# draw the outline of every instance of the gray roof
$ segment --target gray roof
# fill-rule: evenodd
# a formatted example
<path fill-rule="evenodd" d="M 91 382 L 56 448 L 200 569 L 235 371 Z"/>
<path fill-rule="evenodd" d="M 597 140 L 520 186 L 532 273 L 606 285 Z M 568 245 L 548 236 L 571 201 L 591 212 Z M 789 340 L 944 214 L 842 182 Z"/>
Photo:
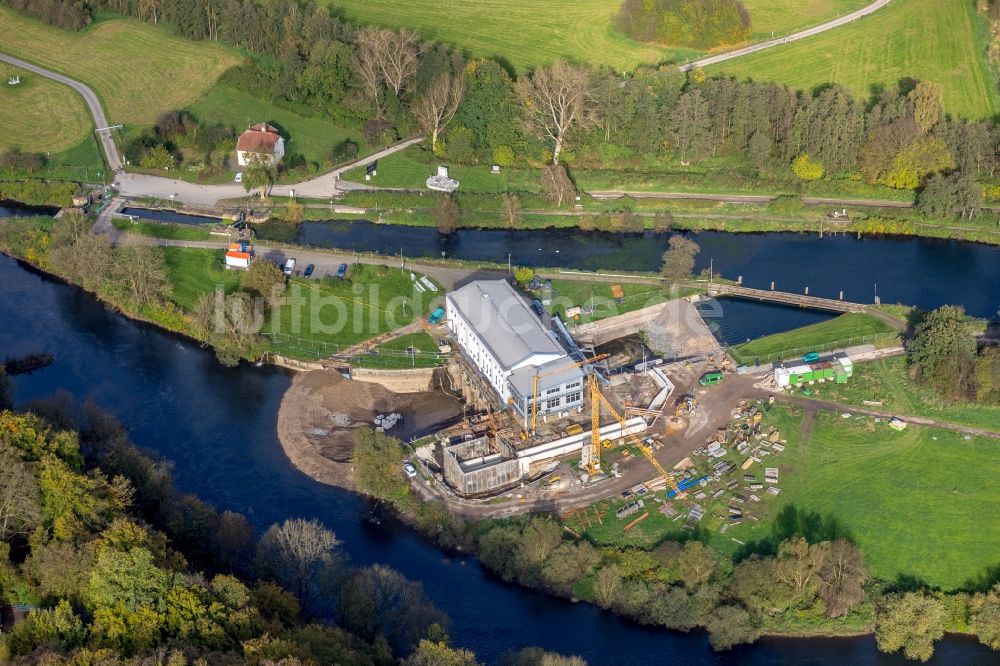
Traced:
<path fill-rule="evenodd" d="M 522 297 L 505 280 L 472 282 L 447 295 L 463 317 L 476 332 L 485 345 L 505 368 L 509 369 L 535 354 L 547 354 L 566 355 L 565 351 L 544 327 L 539 319 L 529 308 Z"/>
<path fill-rule="evenodd" d="M 577 365 L 573 359 L 567 356 L 547 363 L 540 366 L 525 366 L 514 371 L 509 378 L 510 385 L 520 396 L 527 397 L 533 395 L 534 383 L 534 378 L 537 373 L 539 379 L 538 390 L 540 394 L 549 389 L 558 387 L 575 380 L 582 380 L 584 373 L 582 368 Z M 540 400 L 545 399 L 540 396 Z"/>

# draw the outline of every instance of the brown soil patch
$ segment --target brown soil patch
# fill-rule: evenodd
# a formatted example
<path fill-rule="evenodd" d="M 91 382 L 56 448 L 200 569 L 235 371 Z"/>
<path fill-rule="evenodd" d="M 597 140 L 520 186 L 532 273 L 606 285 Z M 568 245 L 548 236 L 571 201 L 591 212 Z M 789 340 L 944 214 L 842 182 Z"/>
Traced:
<path fill-rule="evenodd" d="M 318 481 L 354 490 L 354 479 L 350 461 L 354 446 L 354 433 L 358 428 L 373 427 L 372 420 L 375 414 L 397 412 L 404 416 L 402 424 L 390 430 L 389 434 L 404 440 L 454 419 L 461 414 L 461 405 L 457 399 L 440 391 L 397 394 L 378 384 L 346 380 L 336 371 L 319 370 L 297 375 L 282 401 L 278 416 L 278 434 L 284 451 L 295 467 Z"/>

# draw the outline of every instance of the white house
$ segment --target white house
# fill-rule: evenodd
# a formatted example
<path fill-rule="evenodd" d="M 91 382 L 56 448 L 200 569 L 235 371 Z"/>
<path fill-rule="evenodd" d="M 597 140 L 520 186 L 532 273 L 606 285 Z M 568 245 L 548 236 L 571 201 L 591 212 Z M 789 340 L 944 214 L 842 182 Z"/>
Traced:
<path fill-rule="evenodd" d="M 501 404 L 511 403 L 525 420 L 530 416 L 534 399 L 534 382 L 538 376 L 538 414 L 562 411 L 583 404 L 583 371 L 573 361 L 551 332 L 545 328 L 520 295 L 504 280 L 491 281 L 476 281 L 448 294 L 446 298 L 447 323 L 464 355 L 496 392 Z"/>
<path fill-rule="evenodd" d="M 265 123 L 260 123 L 250 127 L 239 136 L 237 144 L 237 161 L 240 166 L 247 166 L 252 153 L 261 153 L 269 157 L 268 165 L 274 165 L 279 164 L 284 154 L 284 141 L 277 129 Z"/>

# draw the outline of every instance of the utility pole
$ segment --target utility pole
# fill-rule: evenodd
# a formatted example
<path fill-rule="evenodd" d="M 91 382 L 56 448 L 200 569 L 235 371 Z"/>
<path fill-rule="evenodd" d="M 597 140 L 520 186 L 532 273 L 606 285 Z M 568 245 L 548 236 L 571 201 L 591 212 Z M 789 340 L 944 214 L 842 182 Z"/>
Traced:
<path fill-rule="evenodd" d="M 714 272 L 714 257 L 710 257 L 710 270 L 709 283 L 711 284 L 713 280 Z"/>
<path fill-rule="evenodd" d="M 509 276 L 512 272 L 511 267 L 511 253 L 508 253 L 508 274 Z"/>

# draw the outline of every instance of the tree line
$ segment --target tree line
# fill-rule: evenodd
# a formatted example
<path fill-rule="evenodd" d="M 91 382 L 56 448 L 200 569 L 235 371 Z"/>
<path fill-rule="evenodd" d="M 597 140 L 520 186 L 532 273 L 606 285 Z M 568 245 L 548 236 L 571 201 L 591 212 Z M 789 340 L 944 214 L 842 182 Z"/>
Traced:
<path fill-rule="evenodd" d="M 747 40 L 751 23 L 750 13 L 741 0 L 624 0 L 614 19 L 614 25 L 620 32 L 633 39 L 644 42 L 655 42 L 668 46 L 680 46 L 703 49 L 740 43 Z"/>
<path fill-rule="evenodd" d="M 92 6 L 167 25 L 182 37 L 223 41 L 246 50 L 244 63 L 223 75 L 222 82 L 268 99 L 342 123 L 361 126 L 370 145 L 383 145 L 423 129 L 436 153 L 456 163 L 541 166 L 547 163 L 581 169 L 644 173 L 709 165 L 718 173 L 791 186 L 818 179 L 855 179 L 871 185 L 919 192 L 920 210 L 931 217 L 976 216 L 985 198 L 1000 195 L 996 182 L 1000 130 L 993 121 L 956 119 L 944 113 L 940 84 L 907 78 L 860 101 L 838 84 L 800 92 L 779 84 L 706 77 L 700 69 L 684 74 L 671 65 L 641 67 L 624 75 L 606 69 L 558 61 L 515 78 L 500 62 L 488 59 L 470 60 L 442 45 L 424 42 L 408 29 L 396 31 L 344 22 L 325 7 L 285 0 L 259 4 L 254 0 L 97 0 Z"/>
<path fill-rule="evenodd" d="M 10 411 L 10 386 L 0 370 L 0 459 L 5 471 L 0 477 L 0 603 L 28 605 L 30 613 L 5 634 L 0 647 L 5 662 L 58 664 L 248 664 L 298 666 L 327 663 L 479 666 L 474 653 L 449 646 L 446 616 L 425 598 L 422 587 L 386 566 L 351 566 L 336 535 L 316 520 L 292 519 L 271 526 L 259 536 L 243 514 L 219 510 L 174 487 L 169 463 L 142 454 L 115 419 L 92 404 L 77 404 L 63 397 L 30 402 L 24 412 Z M 504 663 L 513 666 L 585 666 L 583 661 L 528 649 L 508 654 Z"/>

